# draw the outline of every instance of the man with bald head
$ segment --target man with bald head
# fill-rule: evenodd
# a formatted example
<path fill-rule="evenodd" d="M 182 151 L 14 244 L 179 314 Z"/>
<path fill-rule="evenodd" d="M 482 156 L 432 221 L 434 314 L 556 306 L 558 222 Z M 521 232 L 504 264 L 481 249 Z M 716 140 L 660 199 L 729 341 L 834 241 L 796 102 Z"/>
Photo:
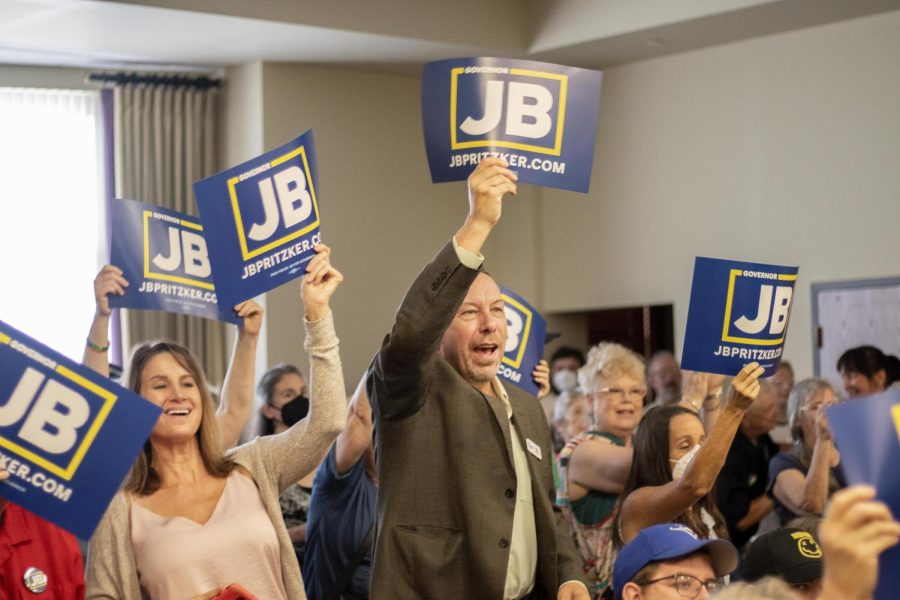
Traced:
<path fill-rule="evenodd" d="M 397 313 L 395 323 L 370 368 L 367 386 L 375 420 L 379 486 L 377 536 L 370 595 L 375 599 L 464 598 L 589 600 L 587 588 L 582 579 L 581 561 L 554 501 L 551 443 L 546 419 L 536 398 L 515 387 L 502 385 L 497 376 L 508 338 L 504 305 L 497 283 L 481 270 L 483 245 L 500 218 L 503 195 L 516 193 L 516 176 L 500 158 L 482 160 L 469 179 L 469 213 L 463 225 L 411 285 Z"/>
<path fill-rule="evenodd" d="M 769 380 L 760 380 L 761 387 L 757 398 L 745 413 L 739 429 L 735 435 L 724 465 L 716 481 L 716 502 L 725 519 L 732 543 L 740 550 L 758 530 L 760 521 L 773 510 L 773 503 L 766 493 L 769 461 L 779 452 L 779 446 L 767 435 L 778 423 L 779 410 L 776 391 Z"/>

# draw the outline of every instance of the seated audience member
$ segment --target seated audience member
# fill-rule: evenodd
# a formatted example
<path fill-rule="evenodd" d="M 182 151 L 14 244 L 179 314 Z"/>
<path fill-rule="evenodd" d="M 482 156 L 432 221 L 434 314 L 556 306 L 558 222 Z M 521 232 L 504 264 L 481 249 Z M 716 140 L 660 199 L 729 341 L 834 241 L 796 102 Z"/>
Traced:
<path fill-rule="evenodd" d="M 788 403 L 790 392 L 795 384 L 793 367 L 790 362 L 783 360 L 769 380 L 774 390 L 778 409 L 778 422 L 769 434 L 773 441 L 778 444 L 782 450 L 788 450 L 792 442 L 790 431 Z"/>
<path fill-rule="evenodd" d="M 623 492 L 615 536 L 616 544 L 620 546 L 630 541 L 644 528 L 660 523 L 675 521 L 687 526 L 702 538 L 728 536 L 724 521 L 715 504 L 712 493 L 715 481 L 724 463 L 731 443 L 747 409 L 757 396 L 760 386 L 758 379 L 764 370 L 755 362 L 745 366 L 732 381 L 724 407 L 710 432 L 706 434 L 700 419 L 696 413 L 682 406 L 657 406 L 646 413 L 634 438 L 634 457 Z"/>
<path fill-rule="evenodd" d="M 0 598 L 7 600 L 22 600 L 39 597 L 82 600 L 85 596 L 85 588 L 82 554 L 77 540 L 73 535 L 15 504 L 0 497 Z M 0 467 L 0 483 L 10 477 L 9 472 Z"/>
<path fill-rule="evenodd" d="M 831 385 L 823 379 L 809 378 L 798 383 L 792 391 L 789 402 L 791 415 L 790 420 L 794 446 L 790 451 L 777 454 L 769 463 L 768 491 L 774 502 L 774 509 L 782 526 L 795 517 L 806 515 L 818 516 L 822 514 L 827 499 L 836 490 L 846 485 L 839 470 L 840 455 L 834 445 L 824 408 L 838 401 L 837 395 Z"/>
<path fill-rule="evenodd" d="M 888 358 L 881 350 L 873 346 L 866 345 L 852 348 L 844 352 L 838 360 L 836 367 L 841 376 L 844 389 L 848 396 L 852 398 L 874 394 L 883 391 L 894 382 L 889 377 L 888 369 L 895 370 Z"/>
<path fill-rule="evenodd" d="M 577 372 L 585 363 L 585 356 L 580 350 L 566 346 L 560 346 L 551 356 L 549 363 L 551 392 L 541 399 L 541 404 L 549 421 L 553 414 L 556 398 L 564 392 L 574 389 L 577 385 Z"/>
<path fill-rule="evenodd" d="M 647 408 L 659 405 L 676 404 L 682 400 L 682 376 L 679 364 L 672 352 L 665 350 L 660 350 L 653 354 L 647 364 L 646 379 L 652 393 L 647 404 Z"/>
<path fill-rule="evenodd" d="M 775 391 L 769 382 L 761 379 L 759 395 L 746 411 L 730 448 L 723 467 L 716 480 L 715 493 L 717 506 L 725 518 L 730 540 L 740 551 L 758 530 L 760 521 L 773 510 L 773 502 L 766 492 L 768 482 L 769 462 L 780 450 L 767 434 L 777 422 L 778 414 Z"/>
<path fill-rule="evenodd" d="M 613 576 L 613 583 L 616 600 L 665 600 L 685 597 L 705 600 L 723 587 L 722 579 L 737 568 L 739 559 L 737 551 L 731 543 L 725 540 L 709 540 L 699 538 L 692 530 L 679 523 L 664 523 L 645 528 L 618 552 L 615 562 Z"/>
<path fill-rule="evenodd" d="M 266 372 L 260 380 L 257 389 L 264 402 L 260 409 L 261 416 L 260 423 L 261 435 L 269 435 L 282 433 L 307 416 L 309 409 L 309 400 L 305 381 L 297 366 L 281 363 Z M 303 564 L 303 554 L 307 531 L 307 516 L 309 508 L 315 470 L 311 470 L 282 493 L 279 499 L 282 514 L 299 563 Z"/>
<path fill-rule="evenodd" d="M 208 598 L 235 582 L 260 599 L 305 598 L 300 570 L 278 504 L 278 495 L 319 463 L 342 426 L 346 407 L 338 344 L 329 302 L 343 276 L 329 264 L 330 249 L 320 244 L 302 279 L 301 292 L 313 384 L 310 416 L 281 434 L 259 438 L 223 454 L 204 373 L 188 350 L 172 342 L 141 343 L 132 353 L 125 380 L 129 388 L 163 410 L 149 438 L 90 541 L 87 571 L 87 598 Z M 252 365 L 247 373 L 234 374 L 253 391 Z"/>
<path fill-rule="evenodd" d="M 251 300 L 236 305 L 233 310 L 242 320 L 242 325 L 238 330 L 229 366 L 219 396 L 218 403 L 212 402 L 223 453 L 238 443 L 240 435 L 252 412 L 253 400 L 253 371 L 259 334 L 262 323 L 263 311 L 259 304 Z M 86 343 L 82 363 L 104 377 L 109 377 L 111 369 L 108 358 L 108 340 L 111 311 L 108 299 L 109 294 L 122 295 L 129 284 L 118 267 L 106 264 L 94 279 L 94 290 L 96 309 Z M 215 388 L 204 381 L 205 392 L 212 399 L 212 393 Z M 124 375 L 116 380 L 125 386 Z"/>
<path fill-rule="evenodd" d="M 782 580 L 791 587 L 801 600 L 816 600 L 821 592 L 821 581 L 823 570 L 822 550 L 811 533 L 799 529 L 789 528 L 782 528 L 761 535 L 751 543 L 745 554 L 742 569 L 743 579 L 748 582 L 755 582 L 766 577 L 772 577 Z"/>
<path fill-rule="evenodd" d="M 857 485 L 835 492 L 822 522 L 820 542 L 824 556 L 824 571 L 821 594 L 817 600 L 871 600 L 877 584 L 879 555 L 900 542 L 900 525 L 884 503 L 874 500 L 875 489 L 866 485 Z"/>
<path fill-rule="evenodd" d="M 307 595 L 310 600 L 364 600 L 368 598 L 377 495 L 377 479 L 371 408 L 367 398 L 364 377 L 358 385 L 351 400 L 346 425 L 315 475 L 312 501 L 309 512 L 307 549 L 303 565 Z"/>
<path fill-rule="evenodd" d="M 591 399 L 592 426 L 588 431 L 569 440 L 559 455 L 560 484 L 557 490 L 557 501 L 574 533 L 574 538 L 582 558 L 584 570 L 594 597 L 599 597 L 609 585 L 613 561 L 612 530 L 617 502 L 632 463 L 631 437 L 641 417 L 646 388 L 643 360 L 620 344 L 602 343 L 589 351 L 587 365 L 579 371 L 580 385 Z"/>
<path fill-rule="evenodd" d="M 556 402 L 554 409 L 554 416 L 552 428 L 558 431 L 561 441 L 560 450 L 565 442 L 588 430 L 591 425 L 592 414 L 588 398 L 579 386 L 561 393 Z"/>

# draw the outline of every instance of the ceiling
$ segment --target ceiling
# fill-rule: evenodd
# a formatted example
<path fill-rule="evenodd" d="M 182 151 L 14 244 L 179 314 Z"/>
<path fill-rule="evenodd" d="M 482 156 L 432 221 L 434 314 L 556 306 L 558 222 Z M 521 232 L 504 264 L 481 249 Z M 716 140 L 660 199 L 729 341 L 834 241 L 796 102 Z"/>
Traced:
<path fill-rule="evenodd" d="M 597 68 L 898 9 L 900 0 L 453 0 L 116 0 L 0 0 L 0 64 L 13 64 L 130 69 L 214 71 L 226 66 L 257 61 L 284 61 L 416 73 L 426 61 L 463 56 L 493 56 L 525 58 L 588 68 Z"/>

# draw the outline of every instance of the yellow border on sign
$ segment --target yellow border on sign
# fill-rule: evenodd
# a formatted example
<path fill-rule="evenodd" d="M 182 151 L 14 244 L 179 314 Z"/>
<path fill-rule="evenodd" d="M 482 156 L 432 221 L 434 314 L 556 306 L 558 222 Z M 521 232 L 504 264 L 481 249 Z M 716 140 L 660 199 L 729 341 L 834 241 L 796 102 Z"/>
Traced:
<path fill-rule="evenodd" d="M 304 235 L 319 226 L 320 222 L 316 195 L 304 145 L 270 161 L 270 166 L 275 167 L 299 155 L 303 164 L 303 168 L 312 200 L 315 219 L 312 223 L 302 229 L 287 235 L 262 247 L 249 252 L 247 242 L 244 232 L 243 220 L 240 213 L 240 209 L 235 187 L 240 177 L 233 177 L 227 181 L 228 189 L 243 260 L 248 260 Z"/>
<path fill-rule="evenodd" d="M 0 435 L 0 446 L 4 447 L 61 478 L 70 481 L 77 470 L 99 431 L 112 409 L 118 397 L 111 392 L 99 386 L 67 368 L 59 364 L 54 371 L 83 388 L 104 399 L 104 403 L 67 466 L 60 466 Z M 0 333 L 0 342 L 9 344 L 11 340 L 10 336 Z"/>
<path fill-rule="evenodd" d="M 464 72 L 464 67 L 451 68 L 450 111 L 450 122 L 451 150 L 455 150 L 479 147 L 501 147 L 528 151 L 555 156 L 560 156 L 561 152 L 565 120 L 568 76 L 566 75 L 514 68 L 510 69 L 509 74 L 557 80 L 560 84 L 559 107 L 557 118 L 557 128 L 554 146 L 550 148 L 500 140 L 480 140 L 465 142 L 458 142 L 456 130 L 457 110 L 458 76 Z"/>
<path fill-rule="evenodd" d="M 783 343 L 785 338 L 783 336 L 776 340 L 760 340 L 749 338 L 733 337 L 728 335 L 730 323 L 732 307 L 734 286 L 736 278 L 743 272 L 739 269 L 731 269 L 729 275 L 729 280 L 722 336 L 722 341 L 760 346 L 775 346 Z M 796 281 L 798 275 L 782 274 L 778 274 L 778 281 Z"/>
<path fill-rule="evenodd" d="M 505 294 L 501 294 L 501 298 L 507 303 L 519 310 L 526 318 L 522 333 L 518 352 L 515 360 L 508 359 L 504 354 L 501 362 L 517 369 L 519 368 L 525 352 L 533 318 L 532 312 L 516 300 Z"/>
<path fill-rule="evenodd" d="M 900 442 L 900 404 L 897 404 L 891 407 L 891 412 L 898 437 L 898 442 Z"/>
<path fill-rule="evenodd" d="M 210 290 L 214 290 L 214 285 L 211 283 L 179 276 L 163 274 L 150 271 L 149 226 L 149 219 L 152 215 L 152 211 L 143 210 L 143 250 L 144 258 L 143 265 L 145 278 L 182 283 L 201 288 Z M 184 220 L 180 220 L 180 225 L 203 232 L 202 225 L 189 222 Z"/>

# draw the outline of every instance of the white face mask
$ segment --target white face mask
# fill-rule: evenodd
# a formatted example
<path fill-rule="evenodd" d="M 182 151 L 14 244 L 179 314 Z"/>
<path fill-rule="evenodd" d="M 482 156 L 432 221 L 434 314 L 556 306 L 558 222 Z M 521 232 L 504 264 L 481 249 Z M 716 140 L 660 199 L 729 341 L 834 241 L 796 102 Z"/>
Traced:
<path fill-rule="evenodd" d="M 677 460 L 670 458 L 669 460 L 675 463 L 672 472 L 673 481 L 681 478 L 701 447 L 698 443 L 692 447 L 687 453 Z"/>
<path fill-rule="evenodd" d="M 555 372 L 552 379 L 554 387 L 561 392 L 570 390 L 576 387 L 577 383 L 577 377 L 575 372 L 571 370 L 566 369 Z"/>

